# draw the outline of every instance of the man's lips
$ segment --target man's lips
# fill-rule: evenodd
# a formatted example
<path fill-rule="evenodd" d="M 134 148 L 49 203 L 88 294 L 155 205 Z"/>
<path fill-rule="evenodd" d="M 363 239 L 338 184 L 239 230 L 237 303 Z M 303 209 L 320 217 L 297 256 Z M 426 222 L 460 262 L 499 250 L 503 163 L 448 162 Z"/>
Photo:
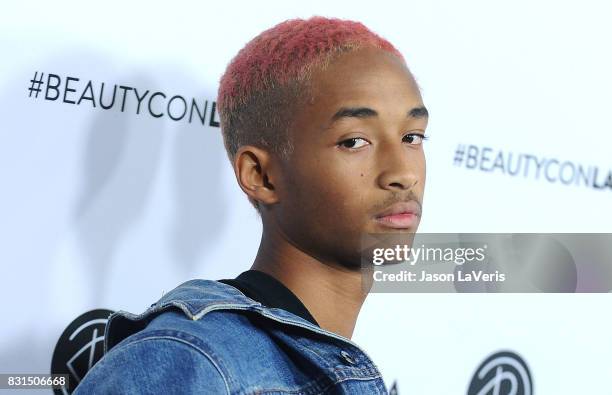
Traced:
<path fill-rule="evenodd" d="M 374 216 L 375 221 L 384 226 L 397 229 L 409 228 L 415 226 L 420 215 L 420 205 L 415 201 L 409 201 L 407 202 L 399 202 L 392 205 L 378 214 Z"/>
<path fill-rule="evenodd" d="M 403 213 L 401 214 L 397 214 L 379 217 L 374 220 L 380 224 L 392 228 L 399 229 L 403 229 L 413 227 L 417 223 L 418 217 L 415 213 Z"/>

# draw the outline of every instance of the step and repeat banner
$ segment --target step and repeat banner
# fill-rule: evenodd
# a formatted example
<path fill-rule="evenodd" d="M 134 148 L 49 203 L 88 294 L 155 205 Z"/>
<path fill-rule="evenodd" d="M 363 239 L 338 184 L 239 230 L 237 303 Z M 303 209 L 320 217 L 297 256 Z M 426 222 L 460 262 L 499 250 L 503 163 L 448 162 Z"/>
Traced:
<path fill-rule="evenodd" d="M 497 4 L 483 0 L 404 2 L 195 2 L 153 3 L 108 2 L 96 9 L 77 2 L 6 3 L 0 16 L 0 283 L 0 373 L 43 374 L 61 370 L 77 382 L 101 355 L 104 326 L 109 313 L 120 309 L 139 313 L 182 282 L 195 278 L 213 279 L 230 278 L 251 267 L 261 236 L 260 218 L 237 185 L 223 146 L 216 104 L 218 81 L 230 59 L 256 34 L 286 19 L 319 15 L 360 21 L 401 50 L 418 82 L 431 116 L 426 140 L 427 176 L 420 233 L 612 233 L 612 85 L 611 24 L 612 6 L 602 1 L 571 2 L 519 1 Z M 365 349 L 379 367 L 389 390 L 397 394 L 612 394 L 612 322 L 610 289 L 600 288 L 597 293 L 463 293 L 373 292 L 363 306 L 353 340 Z"/>

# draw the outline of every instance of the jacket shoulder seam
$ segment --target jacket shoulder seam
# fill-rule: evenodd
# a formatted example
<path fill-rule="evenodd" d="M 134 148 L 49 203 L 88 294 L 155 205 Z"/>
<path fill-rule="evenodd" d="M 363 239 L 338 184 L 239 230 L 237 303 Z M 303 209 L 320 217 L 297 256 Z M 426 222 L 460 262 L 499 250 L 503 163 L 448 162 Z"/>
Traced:
<path fill-rule="evenodd" d="M 230 394 L 230 385 L 226 376 L 223 372 L 218 363 L 212 356 L 203 349 L 192 343 L 184 339 L 174 336 L 168 334 L 166 335 L 152 334 L 149 336 L 141 338 L 131 341 L 129 341 L 118 347 L 114 350 L 112 350 L 116 352 L 131 345 L 133 345 L 147 341 L 162 340 L 170 340 L 186 346 L 193 349 L 201 354 L 208 359 L 208 360 L 215 368 L 220 377 L 223 381 L 227 394 Z"/>

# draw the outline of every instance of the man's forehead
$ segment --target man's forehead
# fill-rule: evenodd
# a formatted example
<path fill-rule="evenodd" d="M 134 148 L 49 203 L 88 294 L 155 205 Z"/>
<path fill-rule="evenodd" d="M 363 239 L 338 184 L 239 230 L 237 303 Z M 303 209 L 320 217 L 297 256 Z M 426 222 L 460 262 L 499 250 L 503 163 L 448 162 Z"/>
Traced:
<path fill-rule="evenodd" d="M 361 89 L 357 87 L 337 90 L 331 89 L 326 91 L 320 90 L 311 102 L 312 108 L 318 115 L 323 117 L 330 123 L 340 122 L 347 119 L 356 119 L 379 118 L 388 115 L 397 115 L 410 120 L 428 119 L 430 111 L 425 107 L 417 85 L 393 85 L 387 89 L 382 86 L 369 87 L 368 89 Z"/>
<path fill-rule="evenodd" d="M 379 50 L 374 51 L 346 54 L 330 63 L 327 67 L 313 73 L 309 89 L 310 96 L 306 102 L 308 105 L 304 114 L 308 118 L 316 117 L 325 130 L 336 123 L 349 119 L 382 117 L 386 113 L 411 120 L 427 118 L 428 112 L 424 106 L 418 85 L 409 70 L 399 58 Z"/>
<path fill-rule="evenodd" d="M 374 108 L 366 106 L 343 106 L 338 109 L 330 118 L 323 123 L 322 129 L 329 129 L 337 124 L 347 120 L 356 119 L 379 119 L 382 115 Z M 406 105 L 407 110 L 399 115 L 407 121 L 423 120 L 427 121 L 429 117 L 429 111 L 421 102 L 413 105 Z"/>
<path fill-rule="evenodd" d="M 421 101 L 421 95 L 418 85 L 409 70 L 401 65 L 382 62 L 372 67 L 355 69 L 349 68 L 345 69 L 331 68 L 315 74 L 311 81 L 311 89 L 312 97 L 309 104 L 313 104 L 317 101 L 323 101 L 329 104 L 333 101 L 335 105 L 346 105 L 348 101 L 385 100 L 396 100 L 401 97 L 403 101 Z"/>
<path fill-rule="evenodd" d="M 312 80 L 312 84 L 318 94 L 323 95 L 354 96 L 365 96 L 378 95 L 386 93 L 395 93 L 420 94 L 417 83 L 412 75 L 407 69 L 403 69 L 399 67 L 386 67 L 383 66 L 357 70 L 348 69 L 344 70 L 336 69 L 330 70 L 317 76 Z"/>
<path fill-rule="evenodd" d="M 402 59 L 386 51 L 374 48 L 366 48 L 345 53 L 335 56 L 327 62 L 323 68 L 318 70 L 319 77 L 324 77 L 331 74 L 337 77 L 352 77 L 359 74 L 374 75 L 393 70 L 400 72 L 412 78 L 411 74 L 407 66 Z"/>

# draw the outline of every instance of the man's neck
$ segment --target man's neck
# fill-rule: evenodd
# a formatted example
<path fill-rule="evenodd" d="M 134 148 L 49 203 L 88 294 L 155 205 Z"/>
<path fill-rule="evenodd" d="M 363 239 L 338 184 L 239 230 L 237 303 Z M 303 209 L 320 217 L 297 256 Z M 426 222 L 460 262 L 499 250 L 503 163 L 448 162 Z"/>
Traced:
<path fill-rule="evenodd" d="M 268 232 L 264 229 L 260 246 L 255 260 L 251 269 L 262 271 L 272 276 L 281 282 L 295 294 L 305 306 L 322 328 L 350 339 L 352 336 L 359 312 L 367 296 L 367 292 L 363 290 L 361 273 L 344 268 L 337 265 L 325 264 L 297 248 L 275 232 Z"/>

